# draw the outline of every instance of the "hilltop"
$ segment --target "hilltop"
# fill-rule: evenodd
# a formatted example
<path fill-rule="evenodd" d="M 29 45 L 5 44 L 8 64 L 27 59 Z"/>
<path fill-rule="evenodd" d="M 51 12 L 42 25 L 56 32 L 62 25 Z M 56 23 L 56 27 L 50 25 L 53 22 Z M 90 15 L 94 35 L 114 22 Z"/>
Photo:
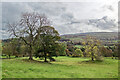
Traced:
<path fill-rule="evenodd" d="M 84 41 L 85 37 L 88 36 L 92 36 L 97 38 L 97 39 L 102 41 L 104 45 L 105 44 L 112 44 L 117 43 L 118 37 L 118 33 L 116 32 L 89 32 L 85 33 L 81 33 L 73 34 L 69 34 L 61 35 L 61 38 L 64 39 L 68 39 L 74 42 L 80 42 Z"/>

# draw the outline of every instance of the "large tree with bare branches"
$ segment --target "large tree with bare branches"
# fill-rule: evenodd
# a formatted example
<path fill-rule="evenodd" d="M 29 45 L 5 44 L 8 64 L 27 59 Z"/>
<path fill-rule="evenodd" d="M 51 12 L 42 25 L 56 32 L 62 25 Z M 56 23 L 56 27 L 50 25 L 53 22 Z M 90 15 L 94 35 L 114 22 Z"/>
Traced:
<path fill-rule="evenodd" d="M 44 14 L 40 14 L 35 12 L 31 13 L 23 13 L 21 17 L 21 19 L 18 23 L 14 23 L 12 24 L 8 23 L 8 27 L 9 31 L 11 34 L 12 35 L 23 40 L 26 45 L 28 46 L 29 54 L 29 59 L 33 60 L 31 59 L 33 59 L 32 57 L 33 51 L 33 47 L 36 43 L 36 41 L 38 38 L 40 34 L 40 28 L 44 26 L 49 26 L 50 24 L 50 22 Z"/>

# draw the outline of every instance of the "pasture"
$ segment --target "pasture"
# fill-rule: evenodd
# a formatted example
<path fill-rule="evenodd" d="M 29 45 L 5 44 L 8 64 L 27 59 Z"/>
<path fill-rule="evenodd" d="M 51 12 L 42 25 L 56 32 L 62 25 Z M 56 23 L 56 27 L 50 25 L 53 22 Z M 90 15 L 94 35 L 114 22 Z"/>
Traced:
<path fill-rule="evenodd" d="M 42 61 L 44 60 L 36 59 L 35 57 L 33 61 L 29 60 L 28 59 L 27 57 L 21 58 L 3 59 L 2 62 L 2 77 L 5 78 L 117 78 L 118 76 L 118 60 L 113 59 L 109 58 L 104 58 L 104 60 L 103 62 L 97 61 L 93 61 L 95 62 L 90 61 L 90 58 L 86 58 L 78 57 L 76 58 L 64 56 L 60 57 L 55 57 L 56 61 L 54 62 L 46 63 Z"/>

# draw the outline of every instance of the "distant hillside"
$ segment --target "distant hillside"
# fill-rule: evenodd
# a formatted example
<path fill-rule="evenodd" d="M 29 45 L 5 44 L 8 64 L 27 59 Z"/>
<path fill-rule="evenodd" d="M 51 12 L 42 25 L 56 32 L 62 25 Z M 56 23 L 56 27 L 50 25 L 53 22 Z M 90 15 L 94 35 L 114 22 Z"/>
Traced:
<path fill-rule="evenodd" d="M 84 41 L 85 37 L 89 35 L 90 36 L 96 37 L 96 38 L 100 40 L 105 44 L 113 43 L 117 43 L 118 35 L 118 33 L 116 32 L 87 32 L 89 33 L 84 33 L 70 34 L 62 35 L 60 36 L 64 39 L 69 39 L 73 41 L 74 42 L 78 42 L 82 41 L 80 42 Z"/>
<path fill-rule="evenodd" d="M 108 44 L 112 44 L 112 45 L 117 43 L 118 39 L 118 33 L 116 32 L 89 32 L 87 33 L 81 33 L 73 34 L 69 34 L 61 35 L 61 40 L 59 41 L 69 41 L 78 42 L 82 42 L 85 40 L 86 36 L 89 36 L 87 35 L 95 37 L 99 40 L 101 40 L 103 44 L 108 45 Z M 8 42 L 11 40 L 9 39 L 5 39 L 1 41 L 4 43 L 4 42 Z"/>

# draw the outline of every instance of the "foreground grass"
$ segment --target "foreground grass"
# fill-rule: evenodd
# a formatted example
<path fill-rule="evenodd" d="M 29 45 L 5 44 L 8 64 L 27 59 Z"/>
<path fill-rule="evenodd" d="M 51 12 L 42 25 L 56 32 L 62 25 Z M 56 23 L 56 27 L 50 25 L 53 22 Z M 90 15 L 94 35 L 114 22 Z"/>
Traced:
<path fill-rule="evenodd" d="M 94 61 L 96 62 L 89 61 L 88 62 L 89 58 L 80 58 L 64 57 L 57 57 L 56 60 L 57 60 L 56 62 L 46 63 L 40 61 L 31 61 L 25 58 L 9 59 L 3 59 L 2 62 L 2 77 L 5 78 L 117 78 L 118 76 L 118 60 L 114 60 L 110 58 L 104 58 L 106 59 L 102 62 Z"/>

